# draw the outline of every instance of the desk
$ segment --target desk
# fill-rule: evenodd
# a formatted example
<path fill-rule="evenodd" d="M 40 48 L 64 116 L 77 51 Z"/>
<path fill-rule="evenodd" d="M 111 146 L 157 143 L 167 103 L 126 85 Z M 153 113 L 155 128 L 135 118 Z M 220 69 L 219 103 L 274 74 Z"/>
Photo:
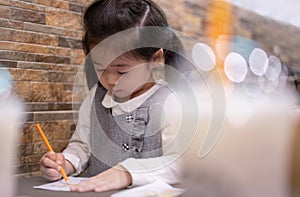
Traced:
<path fill-rule="evenodd" d="M 18 183 L 16 191 L 16 196 L 19 197 L 70 197 L 108 197 L 114 193 L 115 193 L 119 191 L 113 191 L 100 193 L 92 192 L 81 193 L 73 192 L 72 192 L 50 191 L 37 189 L 34 189 L 33 186 L 38 186 L 49 182 L 41 177 L 33 177 L 29 178 L 19 178 L 17 182 Z"/>
<path fill-rule="evenodd" d="M 109 197 L 113 194 L 121 191 L 123 190 L 117 190 L 106 192 L 97 193 L 95 192 L 86 192 L 82 193 L 74 192 L 54 191 L 43 190 L 39 189 L 34 189 L 33 186 L 37 186 L 48 183 L 50 182 L 41 177 L 32 177 L 30 178 L 18 178 L 17 183 L 16 196 L 19 197 Z M 180 187 L 182 185 L 178 184 L 173 186 L 175 187 Z"/>

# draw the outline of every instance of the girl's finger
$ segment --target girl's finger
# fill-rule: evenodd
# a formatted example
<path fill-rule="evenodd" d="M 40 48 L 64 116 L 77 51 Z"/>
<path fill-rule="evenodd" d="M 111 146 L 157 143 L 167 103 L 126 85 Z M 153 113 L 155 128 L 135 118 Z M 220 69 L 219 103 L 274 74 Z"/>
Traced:
<path fill-rule="evenodd" d="M 54 161 L 56 161 L 57 157 L 57 153 L 50 151 L 48 152 L 44 155 L 44 156 Z"/>
<path fill-rule="evenodd" d="M 91 178 L 87 180 L 80 183 L 76 185 L 71 186 L 71 191 L 75 191 L 82 192 L 93 191 L 100 183 L 101 185 L 101 181 L 100 181 L 96 179 Z"/>
<path fill-rule="evenodd" d="M 42 173 L 43 177 L 49 180 L 53 180 L 52 181 L 60 179 L 62 177 L 60 173 L 57 171 L 53 169 L 49 168 L 41 167 L 41 169 L 40 169 Z"/>
<path fill-rule="evenodd" d="M 51 168 L 56 170 L 58 171 L 60 170 L 60 166 L 54 161 L 50 159 L 47 157 L 43 157 L 40 162 L 41 165 L 47 168 Z"/>
<path fill-rule="evenodd" d="M 63 154 L 59 153 L 56 155 L 56 160 L 57 164 L 62 166 L 64 163 L 64 158 Z"/>

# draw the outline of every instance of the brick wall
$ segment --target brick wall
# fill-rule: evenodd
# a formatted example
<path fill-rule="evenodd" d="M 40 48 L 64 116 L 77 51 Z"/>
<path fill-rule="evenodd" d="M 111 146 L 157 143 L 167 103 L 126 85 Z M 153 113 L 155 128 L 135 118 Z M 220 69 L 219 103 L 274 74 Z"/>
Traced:
<path fill-rule="evenodd" d="M 59 151 L 63 150 L 67 143 L 75 126 L 73 118 L 74 111 L 72 107 L 72 96 L 73 84 L 78 68 L 82 63 L 84 56 L 81 45 L 82 31 L 81 19 L 84 8 L 90 0 L 71 0 L 67 1 L 57 0 L 28 0 L 24 1 L 10 0 L 0 0 L 0 63 L 8 68 L 14 79 L 16 92 L 21 96 L 26 106 L 26 121 L 22 128 L 21 137 L 18 145 L 19 153 L 17 164 L 18 169 L 17 174 L 28 175 L 37 174 L 39 168 L 38 163 L 42 155 L 46 150 L 45 146 L 42 141 L 35 128 L 35 123 L 40 123 L 55 151 Z"/>
<path fill-rule="evenodd" d="M 19 153 L 17 164 L 19 174 L 23 176 L 38 175 L 38 162 L 46 149 L 34 126 L 36 122 L 40 123 L 54 149 L 59 152 L 65 147 L 75 127 L 73 115 L 77 112 L 72 106 L 72 93 L 75 76 L 79 67 L 83 63 L 84 55 L 81 48 L 82 26 L 81 18 L 84 8 L 93 0 L 0 0 L 0 63 L 9 69 L 15 81 L 15 90 L 23 99 L 27 107 L 26 112 L 27 119 L 23 126 L 20 140 L 18 145 Z M 300 50 L 300 32 L 298 28 L 273 21 L 236 7 L 234 11 L 237 18 L 234 27 L 234 34 L 247 37 L 259 42 L 268 53 L 276 55 L 287 65 L 300 69 L 300 57 L 295 53 Z M 206 15 L 208 0 L 155 0 L 165 11 L 172 26 L 201 41 L 207 42 L 204 32 L 207 24 Z"/>

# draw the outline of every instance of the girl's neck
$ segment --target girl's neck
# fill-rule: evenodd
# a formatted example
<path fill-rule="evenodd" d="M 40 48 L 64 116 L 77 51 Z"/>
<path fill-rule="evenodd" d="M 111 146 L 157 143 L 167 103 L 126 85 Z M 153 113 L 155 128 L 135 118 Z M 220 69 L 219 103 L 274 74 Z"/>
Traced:
<path fill-rule="evenodd" d="M 132 99 L 144 93 L 150 89 L 150 88 L 154 86 L 155 82 L 149 82 L 145 84 L 138 89 L 136 90 L 138 91 L 133 92 L 133 93 L 130 97 L 130 99 Z"/>

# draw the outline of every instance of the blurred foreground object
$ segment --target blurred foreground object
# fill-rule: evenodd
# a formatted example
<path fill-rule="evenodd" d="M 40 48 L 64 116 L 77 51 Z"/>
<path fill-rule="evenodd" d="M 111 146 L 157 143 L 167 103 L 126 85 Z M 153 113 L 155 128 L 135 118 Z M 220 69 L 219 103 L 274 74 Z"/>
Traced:
<path fill-rule="evenodd" d="M 291 184 L 292 192 L 291 190 L 292 197 L 296 197 L 300 196 L 300 118 L 298 118 L 298 122 L 297 123 L 295 137 L 294 135 L 292 146 L 293 149 L 292 153 L 291 173 Z M 297 113 L 298 113 L 300 117 L 300 110 L 298 109 Z"/>
<path fill-rule="evenodd" d="M 187 191 L 184 196 L 196 196 L 207 197 L 211 196 L 224 197 L 264 197 L 268 196 L 277 197 L 289 197 L 291 192 L 290 177 L 290 168 L 292 156 L 292 145 L 296 129 L 296 122 L 299 118 L 295 108 L 297 99 L 293 92 L 286 90 L 282 94 L 252 98 L 244 94 L 243 91 L 237 91 L 231 97 L 226 100 L 226 110 L 221 135 L 213 149 L 205 156 L 200 158 L 199 153 L 207 132 L 213 123 L 211 120 L 214 115 L 211 110 L 206 107 L 208 104 L 203 101 L 200 105 L 200 124 L 198 132 L 193 142 L 184 155 L 184 179 L 183 184 Z"/>
<path fill-rule="evenodd" d="M 0 166 L 0 197 L 10 197 L 14 196 L 15 183 L 13 175 L 14 175 L 14 171 L 16 151 L 16 147 L 18 136 L 18 131 L 20 127 L 22 106 L 20 101 L 12 94 L 12 79 L 10 73 L 5 69 L 1 68 L 0 71 L 0 155 L 1 159 Z"/>

